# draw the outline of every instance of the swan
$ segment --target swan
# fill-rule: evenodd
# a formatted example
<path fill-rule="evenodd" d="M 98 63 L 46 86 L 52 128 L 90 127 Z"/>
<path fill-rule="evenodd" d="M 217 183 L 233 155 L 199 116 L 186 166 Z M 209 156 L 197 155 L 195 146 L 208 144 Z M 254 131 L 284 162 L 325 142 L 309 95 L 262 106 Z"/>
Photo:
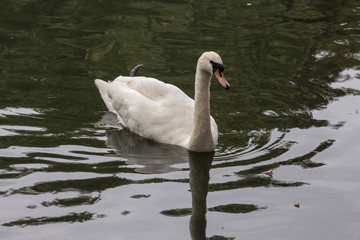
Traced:
<path fill-rule="evenodd" d="M 195 152 L 209 152 L 214 151 L 217 144 L 218 136 L 218 130 L 217 125 L 214 119 L 210 114 L 210 83 L 213 74 L 227 91 L 230 87 L 223 73 L 224 69 L 223 63 L 221 58 L 217 53 L 210 51 L 202 54 L 198 60 L 196 69 L 195 80 L 195 95 L 194 100 L 189 97 L 181 90 L 177 87 L 173 85 L 165 83 L 154 78 L 138 76 L 134 76 L 137 70 L 140 65 L 136 66 L 132 72 L 131 76 L 120 76 L 112 81 L 106 82 L 96 78 L 95 83 L 108 110 L 116 114 L 119 120 L 120 124 L 137 134 L 143 137 L 159 142 L 169 144 L 178 145 Z"/>

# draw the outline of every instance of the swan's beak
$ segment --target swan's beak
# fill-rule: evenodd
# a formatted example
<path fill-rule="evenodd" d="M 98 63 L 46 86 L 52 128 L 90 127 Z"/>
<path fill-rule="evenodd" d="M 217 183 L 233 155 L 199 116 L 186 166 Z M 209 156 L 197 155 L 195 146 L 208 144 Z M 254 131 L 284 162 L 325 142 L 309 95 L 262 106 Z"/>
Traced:
<path fill-rule="evenodd" d="M 230 88 L 230 84 L 227 81 L 222 71 L 221 73 L 218 68 L 214 73 L 216 77 L 222 86 L 227 90 Z"/>

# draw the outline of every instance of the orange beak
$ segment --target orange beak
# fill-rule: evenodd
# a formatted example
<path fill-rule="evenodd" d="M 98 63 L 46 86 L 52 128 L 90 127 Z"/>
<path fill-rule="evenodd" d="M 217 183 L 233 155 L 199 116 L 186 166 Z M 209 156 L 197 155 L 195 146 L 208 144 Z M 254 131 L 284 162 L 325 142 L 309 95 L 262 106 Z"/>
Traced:
<path fill-rule="evenodd" d="M 214 73 L 216 77 L 222 86 L 227 90 L 230 88 L 230 84 L 227 81 L 222 71 L 221 73 L 218 68 Z"/>

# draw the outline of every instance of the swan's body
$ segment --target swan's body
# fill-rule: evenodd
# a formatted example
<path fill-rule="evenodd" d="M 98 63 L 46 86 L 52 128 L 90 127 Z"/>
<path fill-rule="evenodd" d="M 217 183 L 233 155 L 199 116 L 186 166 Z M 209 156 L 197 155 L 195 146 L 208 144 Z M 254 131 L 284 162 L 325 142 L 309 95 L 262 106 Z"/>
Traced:
<path fill-rule="evenodd" d="M 212 74 L 215 73 L 221 84 L 228 90 L 229 85 L 222 74 L 223 69 L 221 59 L 219 55 L 213 52 L 206 52 L 199 58 L 197 66 L 195 84 L 195 101 L 174 85 L 164 83 L 154 78 L 142 77 L 128 77 L 120 76 L 111 82 L 106 82 L 97 79 L 95 82 L 108 109 L 118 115 L 120 123 L 140 136 L 164 143 L 178 145 L 193 151 L 204 152 L 213 151 L 216 146 L 218 138 L 218 132 L 216 122 L 210 115 L 210 82 Z"/>

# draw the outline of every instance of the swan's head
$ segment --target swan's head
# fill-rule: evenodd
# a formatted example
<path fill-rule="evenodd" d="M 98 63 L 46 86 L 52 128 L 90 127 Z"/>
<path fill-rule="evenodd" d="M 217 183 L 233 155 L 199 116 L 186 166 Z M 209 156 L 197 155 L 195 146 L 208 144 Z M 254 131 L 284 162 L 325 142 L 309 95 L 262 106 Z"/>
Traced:
<path fill-rule="evenodd" d="M 227 90 L 230 88 L 230 84 L 227 81 L 224 75 L 224 68 L 223 63 L 220 56 L 216 53 L 211 51 L 209 52 L 204 52 L 200 57 L 198 61 L 198 65 L 197 65 L 200 71 L 201 70 L 210 73 L 211 75 L 215 75 L 215 76 L 223 87 Z"/>

